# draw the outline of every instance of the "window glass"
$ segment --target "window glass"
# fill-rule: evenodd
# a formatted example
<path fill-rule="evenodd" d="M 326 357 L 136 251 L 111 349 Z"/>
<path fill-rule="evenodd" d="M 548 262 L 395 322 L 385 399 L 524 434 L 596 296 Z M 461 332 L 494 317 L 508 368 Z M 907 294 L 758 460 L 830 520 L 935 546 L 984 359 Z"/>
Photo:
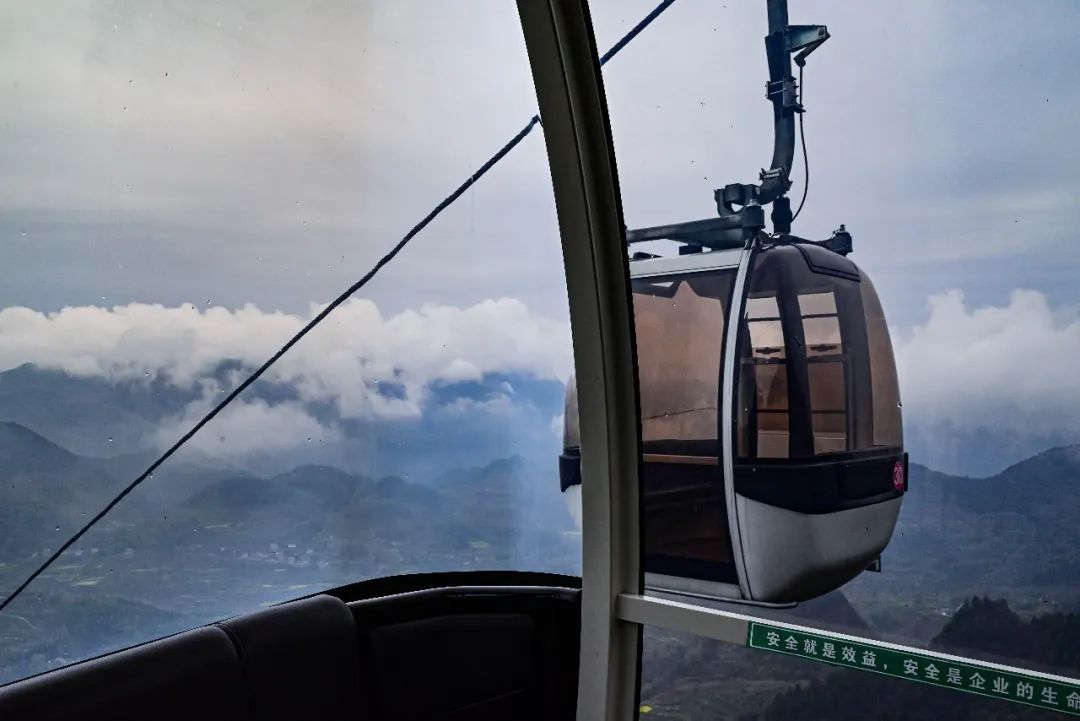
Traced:
<path fill-rule="evenodd" d="M 726 314 L 733 276 L 731 271 L 636 279 L 633 282 L 643 438 L 647 452 L 652 441 L 715 441 L 718 436 L 718 420 L 719 386 Z"/>
<path fill-rule="evenodd" d="M 644 565 L 647 573 L 730 581 L 733 561 L 721 475 L 718 410 L 726 318 L 735 273 L 734 269 L 636 278 L 632 282 L 637 344 L 643 447 L 643 481 Z M 638 261 L 631 272 L 638 272 L 649 261 Z"/>
<path fill-rule="evenodd" d="M 516 7 L 502 2 L 171 3 L 154 0 L 140 3 L 21 4 L 8 8 L 0 55 L 0 239 L 0 597 L 4 597 L 121 488 L 342 290 L 359 278 L 416 223 L 526 124 L 537 106 Z M 557 469 L 564 391 L 572 360 L 559 236 L 541 127 L 450 207 L 371 282 L 323 322 L 0 613 L 0 683 L 276 602 L 361 580 L 400 573 L 480 569 L 580 572 L 580 536 L 559 492 Z"/>
<path fill-rule="evenodd" d="M 885 317 L 875 289 L 869 278 L 864 278 L 860 285 L 865 316 L 870 357 L 870 369 L 873 388 L 873 444 L 880 446 L 900 446 L 903 441 L 900 395 L 891 339 Z"/>
<path fill-rule="evenodd" d="M 835 298 L 834 294 L 830 291 L 814 293 L 803 292 L 798 295 L 800 312 L 804 318 L 812 316 L 835 316 L 837 312 Z"/>
<path fill-rule="evenodd" d="M 837 355 L 843 352 L 840 326 L 838 316 L 832 315 L 830 316 L 803 317 L 802 322 L 804 339 L 808 356 Z"/>
<path fill-rule="evenodd" d="M 755 359 L 772 360 L 782 360 L 785 356 L 784 334 L 780 320 L 755 320 L 747 322 L 751 340 L 753 355 Z"/>
<path fill-rule="evenodd" d="M 1080 89 L 1060 80 L 1075 58 L 1080 9 L 1067 3 L 1009 4 L 915 2 L 885 5 L 809 1 L 788 3 L 791 24 L 827 24 L 831 38 L 807 57 L 800 84 L 811 183 L 792 233 L 821 241 L 842 223 L 851 231 L 859 279 L 801 271 L 792 302 L 762 309 L 771 288 L 750 286 L 740 351 L 735 443 L 739 456 L 776 469 L 785 455 L 810 467 L 839 455 L 903 448 L 908 455 L 908 489 L 877 573 L 864 571 L 837 590 L 778 616 L 796 623 L 1077 677 L 1080 672 L 1070 641 L 1080 603 L 1076 506 L 1067 500 L 1080 480 L 1080 379 L 1071 365 L 1077 355 L 1080 253 L 1075 240 L 1079 139 L 1072 120 L 1080 109 Z M 634 228 L 716 217 L 713 192 L 729 183 L 755 183 L 773 148 L 772 114 L 760 90 L 768 75 L 762 40 L 767 32 L 765 3 L 673 3 L 634 49 L 604 68 L 627 224 Z M 1017 719 L 1058 717 L 1042 710 L 761 653 L 647 627 L 642 677 L 643 718 Z M 591 2 L 601 47 L 653 7 L 654 2 Z M 785 371 L 807 356 L 803 375 L 786 374 L 787 404 L 770 400 L 778 371 L 758 349 L 782 345 Z M 789 197 L 798 208 L 807 171 L 797 144 Z M 841 534 L 807 532 L 786 547 L 784 557 Z M 957 87 L 983 87 L 978 121 Z M 787 343 L 766 342 L 768 319 L 778 319 Z M 812 487 L 805 474 L 779 480 L 801 490 Z M 773 612 L 741 605 L 731 610 L 766 618 Z"/>
<path fill-rule="evenodd" d="M 753 297 L 746 298 L 746 317 L 751 320 L 774 320 L 779 319 L 779 310 L 775 296 L 767 296 Z"/>
<path fill-rule="evenodd" d="M 881 306 L 865 272 L 857 280 L 818 272 L 808 262 L 803 248 L 789 245 L 760 250 L 753 265 L 745 321 L 748 343 L 739 367 L 741 373 L 755 378 L 757 394 L 747 394 L 748 383 L 740 383 L 739 446 L 743 457 L 790 458 L 853 451 L 872 452 L 901 446 L 899 398 L 890 344 Z M 789 396 L 782 402 L 775 397 L 781 391 Z M 775 319 L 761 317 L 763 312 L 773 313 Z M 776 383 L 782 373 L 784 385 Z M 768 299 L 768 309 L 759 302 Z M 826 420 L 825 413 L 838 416 Z"/>

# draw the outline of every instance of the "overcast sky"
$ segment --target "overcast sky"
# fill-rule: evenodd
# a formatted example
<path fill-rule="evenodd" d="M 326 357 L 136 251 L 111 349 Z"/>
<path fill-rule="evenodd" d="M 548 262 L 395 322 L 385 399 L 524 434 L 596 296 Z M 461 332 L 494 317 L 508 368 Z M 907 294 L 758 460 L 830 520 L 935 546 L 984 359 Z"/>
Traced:
<path fill-rule="evenodd" d="M 0 28 L 0 309 L 0 361 L 5 368 L 38 358 L 97 367 L 160 356 L 166 336 L 202 339 L 201 354 L 264 350 L 276 329 L 284 333 L 360 275 L 418 219 L 521 127 L 535 110 L 535 96 L 513 2 L 184 2 L 11 3 Z M 810 58 L 806 71 L 806 129 L 812 175 L 809 200 L 795 231 L 820 238 L 844 222 L 855 236 L 855 259 L 874 277 L 894 331 L 908 419 L 1071 434 L 1080 424 L 1080 382 L 1069 381 L 1071 360 L 1080 349 L 1080 246 L 1076 243 L 1080 92 L 1072 81 L 1080 8 L 1074 2 L 863 2 L 790 0 L 792 23 L 826 23 L 834 37 Z M 450 369 L 511 367 L 557 378 L 567 370 L 566 305 L 558 237 L 542 136 L 538 131 L 425 232 L 362 295 L 336 346 L 399 364 L 415 351 L 403 347 L 391 358 L 387 341 L 412 311 L 435 333 L 443 317 L 487 319 L 491 334 L 464 322 L 461 345 L 410 366 L 421 384 Z M 628 226 L 710 217 L 713 187 L 754 180 L 771 155 L 771 110 L 764 98 L 764 0 L 681 0 L 605 69 L 605 76 Z M 609 0 L 592 4 L 598 44 L 605 49 L 653 6 L 653 0 Z M 80 316 L 48 316 L 66 306 L 98 306 Z M 514 339 L 517 331 L 550 339 L 548 347 Z M 214 343 L 227 332 L 257 342 Z M 794 171 L 797 198 L 804 172 Z"/>

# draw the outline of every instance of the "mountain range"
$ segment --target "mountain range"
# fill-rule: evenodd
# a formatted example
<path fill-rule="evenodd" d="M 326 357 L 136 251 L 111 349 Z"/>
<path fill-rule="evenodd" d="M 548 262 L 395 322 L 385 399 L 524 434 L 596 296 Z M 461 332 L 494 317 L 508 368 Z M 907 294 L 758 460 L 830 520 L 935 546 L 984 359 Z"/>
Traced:
<path fill-rule="evenodd" d="M 360 579 L 395 573 L 482 568 L 580 572 L 580 537 L 557 489 L 555 457 L 560 443 L 551 423 L 561 411 L 562 387 L 557 383 L 508 375 L 433 387 L 422 417 L 376 423 L 341 417 L 332 406 L 308 407 L 310 414 L 341 432 L 337 440 L 281 451 L 227 457 L 189 448 L 174 456 L 70 551 L 0 618 L 0 681 L 256 607 Z M 1080 533 L 1070 500 L 1080 489 L 1080 445 L 1051 448 L 986 477 L 940 473 L 911 459 L 909 487 L 894 536 L 882 559 L 883 573 L 864 573 L 841 590 L 791 610 L 754 612 L 806 625 L 918 645 L 948 642 L 962 627 L 964 600 L 988 594 L 1009 599 L 1009 613 L 1039 618 L 1080 610 Z M 25 366 L 0 374 L 0 590 L 6 592 L 149 463 L 161 443 L 157 431 L 201 395 L 154 379 L 116 381 L 73 377 Z M 695 696 L 734 698 L 726 719 L 759 712 L 769 700 L 795 688 L 825 688 L 826 671 L 690 637 L 650 631 L 646 638 L 643 689 L 659 708 L 692 707 Z M 269 403 L 296 397 L 271 384 L 255 396 Z M 1007 653 L 1029 649 L 1013 634 Z"/>

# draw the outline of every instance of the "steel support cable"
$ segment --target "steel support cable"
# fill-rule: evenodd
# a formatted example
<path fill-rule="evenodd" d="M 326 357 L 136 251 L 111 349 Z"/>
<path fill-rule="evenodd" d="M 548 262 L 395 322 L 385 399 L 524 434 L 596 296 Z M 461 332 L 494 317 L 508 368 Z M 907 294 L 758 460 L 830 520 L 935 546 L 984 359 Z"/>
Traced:
<path fill-rule="evenodd" d="M 254 383 L 287 352 L 337 308 L 368 283 L 377 273 L 397 256 L 405 246 L 521 142 L 541 121 L 539 115 L 534 115 L 525 126 L 471 175 L 418 222 L 362 277 L 337 296 L 261 365 L 238 385 L 175 442 L 52 554 L 11 593 L 0 604 L 0 613 L 64 553 L 183 446 L 245 390 Z M 663 0 L 605 53 L 599 60 L 602 67 L 668 8 L 676 0 Z"/>

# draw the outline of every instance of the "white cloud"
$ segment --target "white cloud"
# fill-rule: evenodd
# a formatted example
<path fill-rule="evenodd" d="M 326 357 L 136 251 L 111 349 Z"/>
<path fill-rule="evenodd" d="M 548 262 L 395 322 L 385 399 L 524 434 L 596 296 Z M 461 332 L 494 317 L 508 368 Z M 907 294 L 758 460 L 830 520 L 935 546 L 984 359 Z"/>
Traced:
<path fill-rule="evenodd" d="M 370 300 L 352 299 L 342 306 L 269 371 L 266 378 L 293 385 L 303 401 L 334 402 L 343 418 L 380 419 L 417 417 L 431 383 L 475 380 L 494 372 L 526 373 L 539 378 L 566 379 L 572 366 L 568 324 L 535 315 L 519 300 L 488 300 L 466 308 L 432 305 L 386 317 Z M 78 307 L 47 313 L 16 307 L 0 310 L 0 371 L 28 363 L 76 375 L 128 380 L 159 376 L 178 387 L 218 390 L 211 374 L 222 361 L 237 360 L 250 367 L 262 362 L 321 308 L 313 305 L 308 317 L 264 311 L 250 304 L 238 309 L 132 304 L 110 308 Z M 380 384 L 393 384 L 395 393 L 379 393 Z M 255 414 L 259 406 L 249 405 L 246 412 Z"/>
<path fill-rule="evenodd" d="M 971 308 L 960 291 L 951 291 L 928 299 L 929 316 L 925 323 L 896 338 L 896 349 L 906 421 L 927 425 L 950 424 L 964 428 L 983 428 L 1025 435 L 1069 435 L 1080 431 L 1080 375 L 1075 371 L 1080 352 L 1080 315 L 1075 308 L 1052 308 L 1044 295 L 1036 291 L 1016 289 L 1004 307 Z"/>
<path fill-rule="evenodd" d="M 341 440 L 341 435 L 336 427 L 323 425 L 304 410 L 300 403 L 288 402 L 271 405 L 261 400 L 233 402 L 209 425 L 189 441 L 189 447 L 214 456 L 243 456 L 293 450 L 312 444 L 327 444 Z M 189 405 L 183 413 L 158 428 L 155 435 L 160 447 L 169 446 L 192 427 L 209 408 L 210 397 L 204 402 Z"/>
<path fill-rule="evenodd" d="M 306 444 L 309 436 L 331 443 L 339 431 L 316 420 L 302 407 L 304 402 L 333 403 L 343 419 L 388 420 L 420 417 L 432 384 L 476 380 L 494 372 L 519 373 L 565 381 L 572 365 L 568 324 L 532 313 L 521 301 L 503 298 L 465 307 L 430 305 L 385 317 L 371 300 L 351 299 L 280 361 L 267 378 L 295 387 L 299 400 L 267 405 L 263 400 L 244 401 L 221 416 L 200 441 L 203 450 L 246 453 L 272 437 L 277 448 Z M 987 429 L 1026 437 L 1065 437 L 1080 427 L 1080 376 L 1074 369 L 1080 354 L 1080 310 L 1052 307 L 1043 293 L 1016 289 L 1003 307 L 971 307 L 958 290 L 929 298 L 927 319 L 917 327 L 894 334 L 907 425 L 925 428 Z M 132 304 L 110 308 L 86 306 L 45 313 L 18 307 L 0 309 L 0 371 L 28 363 L 74 375 L 126 380 L 159 377 L 178 387 L 198 390 L 203 399 L 187 408 L 157 433 L 161 442 L 172 441 L 223 388 L 212 374 L 222 361 L 237 360 L 250 367 L 262 361 L 320 309 L 313 305 L 307 316 L 264 311 L 250 304 L 238 309 Z M 451 403 L 446 410 L 465 413 L 474 410 L 504 416 L 513 410 L 512 388 L 491 398 Z M 552 432 L 561 433 L 561 417 L 552 421 Z M 241 377 L 236 372 L 224 384 L 229 387 Z M 393 391 L 379 392 L 380 385 L 392 385 Z"/>
<path fill-rule="evenodd" d="M 517 409 L 510 397 L 504 394 L 499 394 L 493 397 L 480 401 L 468 398 L 458 398 L 446 405 L 445 410 L 453 414 L 464 415 L 480 412 L 489 415 L 507 418 L 514 414 Z"/>
<path fill-rule="evenodd" d="M 561 441 L 564 439 L 564 427 L 565 414 L 560 414 L 552 418 L 550 428 L 553 435 Z"/>

